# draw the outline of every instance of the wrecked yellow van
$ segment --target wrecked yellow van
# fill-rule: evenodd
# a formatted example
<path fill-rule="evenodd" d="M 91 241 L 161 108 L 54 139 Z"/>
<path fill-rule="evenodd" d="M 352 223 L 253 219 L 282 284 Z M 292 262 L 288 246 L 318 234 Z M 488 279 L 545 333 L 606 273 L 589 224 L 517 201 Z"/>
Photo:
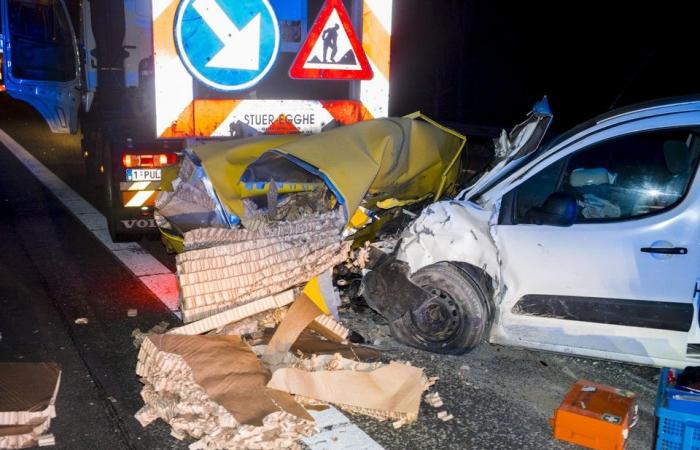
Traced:
<path fill-rule="evenodd" d="M 408 117 L 377 119 L 337 128 L 317 135 L 263 136 L 240 140 L 221 141 L 186 150 L 179 166 L 170 174 L 164 174 L 163 189 L 156 202 L 156 220 L 167 247 L 177 252 L 183 251 L 183 233 L 200 228 L 256 228 L 270 221 L 299 220 L 305 216 L 336 209 L 341 210 L 345 218 L 346 228 L 338 231 L 359 242 L 372 237 L 385 222 L 395 217 L 404 207 L 427 201 L 434 201 L 446 194 L 454 194 L 460 169 L 460 158 L 467 138 L 417 113 Z"/>

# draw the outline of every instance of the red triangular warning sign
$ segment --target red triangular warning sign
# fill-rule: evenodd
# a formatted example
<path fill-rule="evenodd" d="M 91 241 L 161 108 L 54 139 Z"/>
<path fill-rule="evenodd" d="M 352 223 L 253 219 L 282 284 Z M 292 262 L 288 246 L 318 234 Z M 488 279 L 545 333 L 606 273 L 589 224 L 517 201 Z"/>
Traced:
<path fill-rule="evenodd" d="M 310 79 L 332 79 L 365 80 L 372 79 L 374 75 L 366 55 L 353 28 L 350 18 L 341 0 L 327 0 L 315 21 L 302 48 L 296 57 L 290 71 L 291 78 Z"/>

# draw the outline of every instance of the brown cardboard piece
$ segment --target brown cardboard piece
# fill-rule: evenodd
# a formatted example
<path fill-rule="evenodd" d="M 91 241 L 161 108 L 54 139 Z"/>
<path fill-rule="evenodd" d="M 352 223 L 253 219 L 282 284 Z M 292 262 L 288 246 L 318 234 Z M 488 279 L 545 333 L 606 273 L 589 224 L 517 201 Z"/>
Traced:
<path fill-rule="evenodd" d="M 301 354 L 305 356 L 318 355 L 331 355 L 338 354 L 347 359 L 358 361 L 376 361 L 380 359 L 383 353 L 378 350 L 362 345 L 347 343 L 341 343 L 325 340 L 307 328 L 303 331 L 292 345 L 290 351 L 294 354 Z M 263 332 L 262 341 L 263 344 L 268 344 L 275 330 L 271 329 L 267 329 Z"/>
<path fill-rule="evenodd" d="M 335 342 L 342 342 L 346 341 L 351 331 L 338 322 L 330 315 L 321 315 L 314 320 L 309 326 L 309 328 L 329 340 Z"/>
<path fill-rule="evenodd" d="M 282 410 L 308 421 L 314 420 L 288 393 L 274 391 L 265 387 L 269 376 L 249 346 L 237 336 L 198 336 L 157 335 L 148 337 L 159 351 L 180 355 L 191 369 L 194 379 L 204 390 L 211 400 L 221 405 L 234 416 L 239 423 L 259 426 L 263 425 L 263 419 L 270 414 Z"/>
<path fill-rule="evenodd" d="M 36 412 L 46 409 L 51 403 L 57 391 L 61 371 L 56 364 L 48 363 L 0 363 L 0 412 L 17 411 L 29 411 Z"/>
<path fill-rule="evenodd" d="M 60 383 L 61 371 L 58 365 L 51 363 L 0 363 L 0 448 L 12 449 L 33 447 L 37 445 L 38 441 L 49 428 L 51 423 L 51 419 L 55 417 L 55 403 Z"/>
<path fill-rule="evenodd" d="M 346 370 L 309 372 L 301 369 L 289 368 L 277 369 L 267 386 L 298 395 L 342 406 L 382 413 L 386 413 L 386 417 L 395 419 L 406 418 L 410 421 L 417 419 L 422 394 L 424 390 L 423 370 L 409 365 L 394 362 L 369 372 Z"/>
<path fill-rule="evenodd" d="M 0 363 L 0 425 L 23 425 L 35 420 L 55 417 L 55 410 L 54 405 L 60 382 L 61 370 L 57 364 L 49 363 Z"/>
<path fill-rule="evenodd" d="M 292 305 L 267 346 L 265 353 L 262 358 L 265 363 L 274 365 L 283 359 L 299 336 L 308 325 L 317 317 L 323 314 L 316 304 L 305 294 L 301 293 Z"/>
<path fill-rule="evenodd" d="M 340 354 L 342 357 L 358 361 L 375 361 L 381 358 L 382 353 L 375 349 L 359 345 L 339 343 L 321 339 L 306 329 L 294 343 L 291 348 L 292 352 L 299 352 L 306 356 L 315 355 L 324 355 Z"/>

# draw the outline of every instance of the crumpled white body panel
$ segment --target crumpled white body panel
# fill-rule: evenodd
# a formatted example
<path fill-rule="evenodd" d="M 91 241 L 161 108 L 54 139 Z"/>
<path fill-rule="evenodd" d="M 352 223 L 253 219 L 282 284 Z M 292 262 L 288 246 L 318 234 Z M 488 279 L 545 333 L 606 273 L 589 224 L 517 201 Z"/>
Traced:
<path fill-rule="evenodd" d="M 499 277 L 498 253 L 490 232 L 490 223 L 493 212 L 482 208 L 474 203 L 463 201 L 442 201 L 431 205 L 423 210 L 420 216 L 407 227 L 402 236 L 401 246 L 397 255 L 398 259 L 408 262 L 412 273 L 423 267 L 442 261 L 454 261 L 465 262 L 482 269 L 497 281 Z"/>

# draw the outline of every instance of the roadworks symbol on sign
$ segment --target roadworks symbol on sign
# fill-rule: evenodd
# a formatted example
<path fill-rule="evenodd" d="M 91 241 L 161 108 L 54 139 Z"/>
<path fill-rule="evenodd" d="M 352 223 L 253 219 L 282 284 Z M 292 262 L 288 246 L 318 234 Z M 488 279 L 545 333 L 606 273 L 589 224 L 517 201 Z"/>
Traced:
<path fill-rule="evenodd" d="M 373 78 L 373 72 L 366 55 L 360 43 L 347 12 L 341 0 L 327 0 L 308 35 L 290 70 L 291 78 L 310 79 L 333 79 L 368 80 Z"/>

